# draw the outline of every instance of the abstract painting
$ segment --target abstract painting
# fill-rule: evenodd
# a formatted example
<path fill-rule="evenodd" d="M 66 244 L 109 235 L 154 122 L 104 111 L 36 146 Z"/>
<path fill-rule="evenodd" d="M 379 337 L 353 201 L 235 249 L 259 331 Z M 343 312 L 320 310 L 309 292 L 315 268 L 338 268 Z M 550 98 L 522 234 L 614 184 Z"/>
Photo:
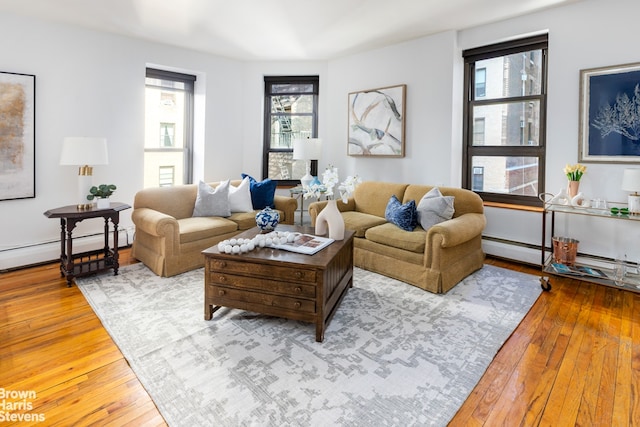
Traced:
<path fill-rule="evenodd" d="M 579 162 L 626 163 L 640 162 L 640 63 L 581 70 L 580 75 L 580 139 Z"/>
<path fill-rule="evenodd" d="M 0 200 L 35 198 L 35 75 L 0 72 Z"/>
<path fill-rule="evenodd" d="M 405 137 L 405 105 L 406 85 L 393 86 L 349 93 L 348 98 L 348 155 L 355 156 L 404 157 Z"/>

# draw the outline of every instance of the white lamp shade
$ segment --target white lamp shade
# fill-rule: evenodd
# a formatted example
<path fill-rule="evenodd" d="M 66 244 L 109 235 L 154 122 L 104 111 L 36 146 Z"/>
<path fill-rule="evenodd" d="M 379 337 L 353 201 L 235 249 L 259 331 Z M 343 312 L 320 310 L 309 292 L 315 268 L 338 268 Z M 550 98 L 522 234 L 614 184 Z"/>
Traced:
<path fill-rule="evenodd" d="M 293 141 L 293 159 L 300 160 L 316 160 L 320 158 L 321 152 L 321 139 L 317 138 L 310 138 L 306 139 L 298 139 Z"/>
<path fill-rule="evenodd" d="M 108 155 L 106 138 L 92 137 L 64 137 L 63 144 L 60 160 L 60 165 L 72 165 L 76 166 L 91 165 L 104 165 L 108 164 Z"/>
<path fill-rule="evenodd" d="M 636 192 L 640 191 L 640 168 L 629 168 L 624 170 L 622 185 L 622 189 L 626 191 Z"/>

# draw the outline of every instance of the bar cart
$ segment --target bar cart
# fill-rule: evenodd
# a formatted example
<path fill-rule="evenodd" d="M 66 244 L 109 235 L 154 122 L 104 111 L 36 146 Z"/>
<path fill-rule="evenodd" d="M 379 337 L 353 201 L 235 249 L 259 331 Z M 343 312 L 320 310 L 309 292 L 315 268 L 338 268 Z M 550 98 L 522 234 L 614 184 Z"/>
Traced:
<path fill-rule="evenodd" d="M 544 200 L 548 193 L 543 193 L 538 196 L 543 202 L 542 240 L 541 253 L 542 276 L 540 280 L 542 288 L 546 291 L 551 290 L 550 275 L 567 277 L 591 282 L 602 285 L 630 291 L 640 293 L 640 277 L 638 264 L 624 260 L 613 262 L 609 259 L 580 253 L 580 261 L 565 263 L 555 257 L 553 251 L 549 254 L 546 253 L 546 238 L 547 214 L 551 213 L 551 236 L 553 249 L 553 239 L 555 235 L 555 215 L 583 215 L 604 220 L 635 221 L 640 225 L 640 215 L 629 214 L 624 203 L 606 202 L 607 208 L 598 208 L 574 206 L 566 204 L 554 204 Z"/>

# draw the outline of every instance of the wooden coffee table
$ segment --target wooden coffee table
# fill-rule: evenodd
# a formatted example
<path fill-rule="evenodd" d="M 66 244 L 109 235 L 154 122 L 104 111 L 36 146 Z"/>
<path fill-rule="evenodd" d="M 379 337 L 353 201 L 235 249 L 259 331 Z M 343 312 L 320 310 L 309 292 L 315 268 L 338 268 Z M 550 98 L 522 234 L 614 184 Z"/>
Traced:
<path fill-rule="evenodd" d="M 344 240 L 334 242 L 314 255 L 308 255 L 270 248 L 257 248 L 250 252 L 236 255 L 221 253 L 216 246 L 203 251 L 205 259 L 204 319 L 209 320 L 220 307 L 229 307 L 279 317 L 313 323 L 316 325 L 316 341 L 322 342 L 326 328 L 344 296 L 353 284 L 353 231 L 346 230 Z M 314 235 L 314 228 L 285 225 L 278 225 L 277 231 L 296 231 Z M 261 231 L 257 227 L 241 233 L 235 238 L 252 238 Z"/>

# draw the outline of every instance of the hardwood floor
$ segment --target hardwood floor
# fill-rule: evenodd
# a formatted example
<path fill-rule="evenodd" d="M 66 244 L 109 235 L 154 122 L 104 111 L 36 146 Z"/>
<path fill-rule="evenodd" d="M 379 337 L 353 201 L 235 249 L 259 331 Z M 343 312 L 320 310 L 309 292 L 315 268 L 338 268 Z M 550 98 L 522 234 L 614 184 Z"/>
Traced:
<path fill-rule="evenodd" d="M 640 295 L 575 280 L 553 277 L 553 290 L 542 295 L 502 349 L 451 423 L 452 426 L 541 425 L 629 426 L 640 420 Z M 45 417 L 44 425 L 166 425 L 154 404 L 76 286 L 69 288 L 60 276 L 57 263 L 2 274 L 0 281 L 0 426 L 29 425 L 23 422 L 7 422 L 7 412 L 17 416 L 26 413 Z M 538 275 L 539 269 L 487 258 L 490 264 Z M 122 266 L 136 262 L 126 248 L 119 253 Z M 36 392 L 27 396 L 11 397 L 16 392 Z"/>

